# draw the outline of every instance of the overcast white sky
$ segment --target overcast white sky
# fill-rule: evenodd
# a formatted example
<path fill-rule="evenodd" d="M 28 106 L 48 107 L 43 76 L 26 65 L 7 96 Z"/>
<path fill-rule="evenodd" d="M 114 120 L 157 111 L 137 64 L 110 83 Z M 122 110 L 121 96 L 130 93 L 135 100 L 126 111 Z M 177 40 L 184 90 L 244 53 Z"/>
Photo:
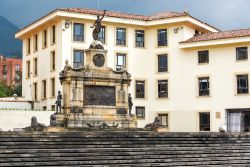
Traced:
<path fill-rule="evenodd" d="M 243 28 L 250 28 L 250 0 L 100 0 L 100 9 L 105 9 L 114 11 L 127 12 L 137 14 L 143 14 L 147 15 L 160 12 L 167 11 L 183 11 L 188 9 L 191 15 L 218 28 L 222 30 L 236 29 Z M 5 17 L 15 24 L 21 28 L 51 11 L 57 8 L 73 7 L 96 8 L 96 10 L 98 6 L 97 4 L 98 0 L 0 0 L 0 15 Z"/>

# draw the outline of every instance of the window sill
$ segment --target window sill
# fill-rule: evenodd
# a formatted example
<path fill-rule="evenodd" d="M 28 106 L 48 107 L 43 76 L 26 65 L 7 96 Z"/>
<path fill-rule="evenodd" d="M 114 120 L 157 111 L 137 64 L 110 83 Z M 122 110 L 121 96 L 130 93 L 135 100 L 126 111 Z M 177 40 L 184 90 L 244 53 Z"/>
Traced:
<path fill-rule="evenodd" d="M 169 100 L 171 98 L 167 97 L 157 97 L 156 100 Z"/>
<path fill-rule="evenodd" d="M 37 53 L 38 51 L 39 50 L 34 50 L 33 54 L 34 53 Z"/>
<path fill-rule="evenodd" d="M 245 96 L 250 95 L 249 93 L 244 93 L 240 94 L 235 94 L 235 96 Z"/>
<path fill-rule="evenodd" d="M 85 41 L 74 41 L 74 40 L 71 42 L 76 43 L 85 43 Z"/>
<path fill-rule="evenodd" d="M 137 120 L 145 120 L 145 117 L 143 118 L 135 116 L 137 117 Z"/>
<path fill-rule="evenodd" d="M 119 45 L 117 44 L 114 46 L 119 47 L 129 47 L 126 45 Z"/>
<path fill-rule="evenodd" d="M 56 45 L 56 41 L 55 43 L 51 43 L 51 46 Z"/>
<path fill-rule="evenodd" d="M 249 60 L 247 59 L 243 59 L 239 60 L 236 60 L 236 62 L 247 62 Z"/>
<path fill-rule="evenodd" d="M 34 75 L 32 76 L 34 77 L 38 77 L 38 74 Z"/>
<path fill-rule="evenodd" d="M 145 98 L 134 98 L 134 100 L 148 100 Z"/>
<path fill-rule="evenodd" d="M 144 47 L 140 47 L 134 46 L 135 49 L 146 49 L 145 45 Z"/>
<path fill-rule="evenodd" d="M 50 70 L 50 72 L 56 72 L 56 69 L 52 69 L 54 70 Z"/>
<path fill-rule="evenodd" d="M 169 74 L 169 71 L 159 72 L 157 70 L 156 74 Z"/>
<path fill-rule="evenodd" d="M 42 49 L 47 49 L 47 46 L 43 46 Z"/>
<path fill-rule="evenodd" d="M 208 96 L 197 96 L 197 98 L 211 98 L 213 96 L 210 95 L 206 95 Z"/>
<path fill-rule="evenodd" d="M 208 63 L 198 63 L 198 65 L 209 65 L 209 61 Z"/>
<path fill-rule="evenodd" d="M 200 133 L 204 133 L 211 132 L 211 130 L 207 131 L 199 131 L 201 130 L 197 131 Z"/>
<path fill-rule="evenodd" d="M 164 48 L 169 47 L 169 45 L 159 46 L 157 44 L 156 48 Z"/>

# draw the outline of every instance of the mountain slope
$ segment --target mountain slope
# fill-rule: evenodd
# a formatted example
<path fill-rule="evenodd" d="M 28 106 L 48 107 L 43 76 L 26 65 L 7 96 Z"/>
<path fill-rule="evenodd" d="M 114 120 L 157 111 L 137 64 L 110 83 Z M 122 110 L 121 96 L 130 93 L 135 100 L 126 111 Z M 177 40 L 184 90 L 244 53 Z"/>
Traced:
<path fill-rule="evenodd" d="M 16 57 L 21 58 L 22 52 L 22 46 L 21 41 L 18 40 L 14 37 L 16 32 L 19 30 L 16 26 L 5 18 L 1 16 L 0 17 L 0 54 L 2 54 L 7 57 Z"/>

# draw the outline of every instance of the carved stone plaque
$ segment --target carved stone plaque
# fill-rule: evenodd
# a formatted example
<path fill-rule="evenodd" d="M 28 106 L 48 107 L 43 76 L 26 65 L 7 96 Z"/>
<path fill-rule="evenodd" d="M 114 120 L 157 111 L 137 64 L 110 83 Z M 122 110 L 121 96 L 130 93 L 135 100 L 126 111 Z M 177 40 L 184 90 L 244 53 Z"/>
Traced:
<path fill-rule="evenodd" d="M 98 105 L 111 106 L 115 106 L 116 104 L 115 87 L 107 86 L 85 86 L 85 88 L 84 93 L 85 91 L 84 98 L 84 104 L 87 105 Z"/>

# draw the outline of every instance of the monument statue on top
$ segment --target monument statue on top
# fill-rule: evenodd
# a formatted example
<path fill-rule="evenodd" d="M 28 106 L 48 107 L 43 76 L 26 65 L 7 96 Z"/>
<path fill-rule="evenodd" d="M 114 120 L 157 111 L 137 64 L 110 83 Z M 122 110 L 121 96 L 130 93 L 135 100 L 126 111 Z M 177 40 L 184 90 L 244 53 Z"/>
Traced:
<path fill-rule="evenodd" d="M 97 15 L 97 18 L 95 22 L 91 28 L 94 28 L 92 35 L 94 40 L 98 40 L 98 36 L 101 30 L 102 24 L 101 26 L 101 22 L 104 17 L 106 13 L 106 10 L 104 10 L 104 12 L 100 18 L 100 15 Z"/>

